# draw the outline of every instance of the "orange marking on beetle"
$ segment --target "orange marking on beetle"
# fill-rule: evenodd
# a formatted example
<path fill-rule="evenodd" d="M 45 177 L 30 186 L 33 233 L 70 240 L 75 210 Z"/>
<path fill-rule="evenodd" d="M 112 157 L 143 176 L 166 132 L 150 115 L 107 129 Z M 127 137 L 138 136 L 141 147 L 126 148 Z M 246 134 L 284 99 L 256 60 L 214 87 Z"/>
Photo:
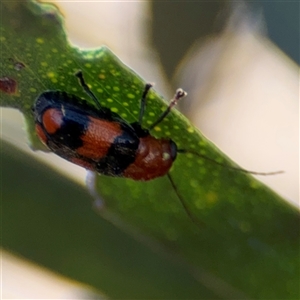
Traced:
<path fill-rule="evenodd" d="M 38 136 L 45 145 L 47 144 L 47 138 L 45 134 L 43 129 L 42 128 L 39 124 L 36 124 L 35 128 L 36 130 L 36 132 Z"/>
<path fill-rule="evenodd" d="M 105 120 L 98 119 L 93 117 L 89 117 L 90 122 L 89 123 L 88 128 L 85 133 L 85 134 L 80 137 L 83 143 L 83 146 L 77 149 L 76 152 L 81 155 L 88 158 L 93 159 L 98 159 L 104 157 L 113 143 L 116 137 L 122 134 L 122 130 L 119 123 L 113 122 Z"/>
<path fill-rule="evenodd" d="M 61 126 L 63 122 L 63 113 L 59 110 L 55 108 L 50 108 L 46 110 L 43 115 L 42 120 L 44 127 L 49 134 L 54 134 Z"/>

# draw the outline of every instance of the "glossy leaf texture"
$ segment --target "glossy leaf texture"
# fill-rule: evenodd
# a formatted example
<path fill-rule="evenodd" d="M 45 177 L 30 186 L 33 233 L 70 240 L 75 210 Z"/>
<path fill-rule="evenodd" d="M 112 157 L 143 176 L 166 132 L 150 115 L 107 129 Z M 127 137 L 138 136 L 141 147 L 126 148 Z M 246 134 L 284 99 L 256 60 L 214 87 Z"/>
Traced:
<path fill-rule="evenodd" d="M 106 203 L 106 208 L 100 212 L 103 217 L 147 240 L 150 245 L 152 240 L 157 242 L 189 268 L 201 285 L 208 287 L 216 295 L 226 298 L 279 298 L 292 299 L 299 291 L 299 211 L 288 204 L 276 194 L 249 175 L 223 167 L 191 154 L 179 154 L 170 173 L 181 196 L 192 213 L 201 225 L 195 225 L 187 215 L 167 176 L 148 182 L 136 182 L 127 179 L 99 176 L 97 182 L 99 193 Z M 1 47 L 1 106 L 17 108 L 22 111 L 26 119 L 29 139 L 33 148 L 43 149 L 35 134 L 31 108 L 37 96 L 45 90 L 62 90 L 77 95 L 93 105 L 80 86 L 74 73 L 79 70 L 83 71 L 86 81 L 99 99 L 102 105 L 117 113 L 128 122 L 138 121 L 139 103 L 145 82 L 132 70 L 126 66 L 106 47 L 91 51 L 82 51 L 69 44 L 62 25 L 62 17 L 53 6 L 29 2 L 10 2 L 0 1 L 2 10 L 0 35 Z M 225 165 L 236 166 L 196 129 L 177 111 L 173 110 L 171 114 L 150 133 L 156 136 L 172 138 L 180 148 L 189 149 Z M 153 89 L 149 96 L 145 117 L 143 124 L 145 128 L 151 125 L 166 107 L 166 103 Z"/>

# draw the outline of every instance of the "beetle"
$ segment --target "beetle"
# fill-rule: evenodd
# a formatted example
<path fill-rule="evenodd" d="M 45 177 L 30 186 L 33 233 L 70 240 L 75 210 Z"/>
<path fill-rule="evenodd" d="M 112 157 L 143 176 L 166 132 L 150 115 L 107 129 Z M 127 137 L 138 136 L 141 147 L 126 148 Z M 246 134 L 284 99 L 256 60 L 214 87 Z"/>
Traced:
<path fill-rule="evenodd" d="M 150 134 L 149 130 L 142 128 L 141 124 L 144 108 L 141 108 L 139 121 L 129 124 L 116 113 L 100 105 L 98 100 L 86 84 L 81 71 L 76 74 L 81 84 L 90 97 L 95 101 L 97 108 L 90 107 L 78 97 L 61 91 L 47 91 L 38 96 L 34 106 L 35 121 L 37 134 L 43 143 L 52 151 L 63 158 L 86 168 L 108 176 L 130 178 L 134 180 L 150 180 L 167 174 L 176 158 L 177 152 L 176 143 L 170 139 L 157 139 Z M 151 85 L 147 83 L 142 98 L 142 106 L 146 105 L 146 97 Z M 176 102 L 186 94 L 182 90 L 178 90 L 173 101 Z M 165 115 L 152 125 L 150 129 L 157 125 L 165 116 Z"/>
<path fill-rule="evenodd" d="M 260 173 L 224 165 L 210 158 L 191 150 L 179 149 L 174 141 L 168 138 L 157 138 L 151 135 L 150 131 L 157 125 L 162 122 L 179 100 L 186 96 L 186 92 L 179 88 L 166 109 L 148 129 L 142 128 L 142 122 L 145 110 L 147 95 L 152 85 L 146 83 L 141 99 L 139 118 L 137 122 L 129 123 L 116 113 L 102 106 L 97 98 L 85 82 L 82 71 L 78 71 L 75 75 L 86 94 L 94 101 L 96 107 L 89 106 L 85 100 L 63 91 L 45 91 L 38 96 L 33 107 L 36 132 L 41 141 L 53 152 L 63 158 L 87 169 L 102 174 L 114 177 L 121 177 L 144 181 L 150 180 L 167 175 L 186 212 L 193 221 L 198 223 L 186 205 L 183 198 L 178 191 L 169 171 L 176 159 L 178 153 L 189 153 L 206 159 L 218 165 L 243 172 L 261 175 L 276 174 L 282 172 Z"/>

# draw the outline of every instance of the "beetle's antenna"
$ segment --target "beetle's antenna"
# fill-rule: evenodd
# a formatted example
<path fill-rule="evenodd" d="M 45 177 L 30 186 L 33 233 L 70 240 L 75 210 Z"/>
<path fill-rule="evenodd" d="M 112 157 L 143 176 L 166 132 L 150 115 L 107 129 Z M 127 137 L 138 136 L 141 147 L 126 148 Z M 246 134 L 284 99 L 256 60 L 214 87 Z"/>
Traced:
<path fill-rule="evenodd" d="M 100 110 L 102 109 L 101 105 L 99 101 L 92 91 L 90 89 L 86 83 L 85 82 L 82 71 L 80 69 L 75 75 L 79 80 L 79 82 L 83 89 L 89 96 L 89 97 L 93 99 L 97 106 Z"/>
<path fill-rule="evenodd" d="M 167 108 L 160 116 L 148 129 L 149 130 L 153 129 L 153 128 L 161 122 L 170 112 L 173 107 L 177 104 L 179 100 L 186 96 L 187 94 L 185 91 L 180 88 L 179 90 L 178 88 L 173 98 L 170 102 L 168 107 Z"/>
<path fill-rule="evenodd" d="M 195 216 L 190 210 L 188 206 L 185 202 L 183 198 L 180 194 L 170 174 L 171 173 L 167 173 L 167 175 L 172 186 L 183 207 L 186 213 L 191 220 L 198 228 L 203 229 L 203 228 L 205 225 L 205 223 L 201 221 L 197 218 Z"/>
<path fill-rule="evenodd" d="M 189 153 L 199 157 L 207 160 L 222 167 L 238 171 L 255 175 L 261 175 L 265 176 L 270 175 L 274 175 L 284 173 L 284 171 L 267 172 L 260 172 L 250 171 L 242 168 L 236 167 L 231 166 L 220 163 L 215 160 L 204 155 L 198 153 L 192 150 L 181 149 L 177 149 L 177 152 L 180 153 Z"/>
<path fill-rule="evenodd" d="M 142 125 L 142 120 L 144 115 L 146 104 L 146 98 L 148 93 L 150 89 L 153 85 L 149 83 L 148 82 L 145 86 L 142 96 L 141 100 L 139 116 L 139 122 L 138 120 L 139 125 Z"/>

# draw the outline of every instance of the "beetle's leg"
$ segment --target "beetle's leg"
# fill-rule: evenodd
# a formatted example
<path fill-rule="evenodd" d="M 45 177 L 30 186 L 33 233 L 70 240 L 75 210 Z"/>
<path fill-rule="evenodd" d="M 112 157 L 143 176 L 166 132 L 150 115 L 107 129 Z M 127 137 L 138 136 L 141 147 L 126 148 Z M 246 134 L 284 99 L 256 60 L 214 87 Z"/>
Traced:
<path fill-rule="evenodd" d="M 186 213 L 191 220 L 191 221 L 195 223 L 195 224 L 198 228 L 203 229 L 204 226 L 205 228 L 205 223 L 197 218 L 190 209 L 186 202 L 185 203 L 184 197 L 182 197 L 178 190 L 178 189 L 170 173 L 167 173 L 167 176 L 175 192 L 183 207 Z"/>
<path fill-rule="evenodd" d="M 140 126 L 142 125 L 142 121 L 144 114 L 146 105 L 146 101 L 147 95 L 150 89 L 153 85 L 149 83 L 148 82 L 145 86 L 142 96 L 140 105 L 139 120 L 138 122 Z"/>
<path fill-rule="evenodd" d="M 98 99 L 97 98 L 88 86 L 85 81 L 83 75 L 82 71 L 81 70 L 76 73 L 75 72 L 75 76 L 79 79 L 79 82 L 83 89 L 88 95 L 89 97 L 93 99 L 97 106 L 100 110 L 102 109 L 101 105 Z"/>

